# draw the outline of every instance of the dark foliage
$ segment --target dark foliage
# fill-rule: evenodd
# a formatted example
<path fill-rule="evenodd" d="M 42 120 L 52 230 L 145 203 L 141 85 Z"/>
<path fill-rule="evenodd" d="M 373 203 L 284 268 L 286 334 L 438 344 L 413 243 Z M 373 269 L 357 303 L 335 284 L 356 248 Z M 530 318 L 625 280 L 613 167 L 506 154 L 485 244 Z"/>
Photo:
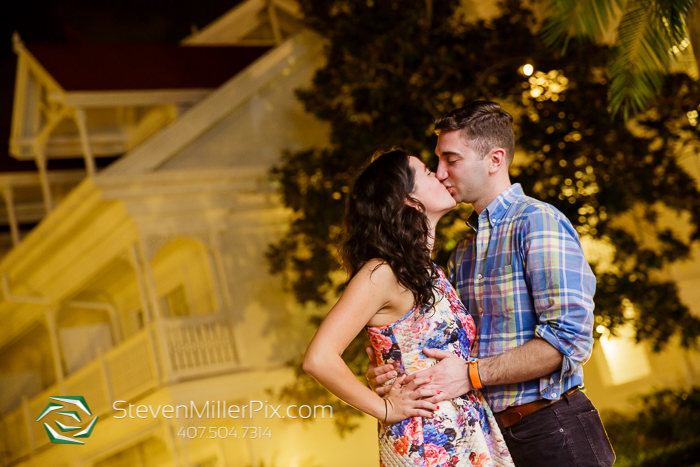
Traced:
<path fill-rule="evenodd" d="M 700 85 L 684 74 L 668 77 L 662 97 L 650 111 L 627 124 L 607 114 L 608 90 L 605 72 L 609 51 L 606 47 L 571 43 L 565 56 L 541 43 L 532 14 L 515 1 L 504 2 L 501 15 L 489 21 L 467 22 L 456 9 L 459 2 L 358 1 L 302 0 L 307 25 L 326 40 L 327 65 L 318 71 L 310 88 L 297 92 L 308 111 L 331 125 L 331 147 L 286 153 L 272 174 L 280 184 L 284 202 L 294 213 L 288 233 L 267 251 L 272 272 L 283 274 L 298 301 L 322 304 L 340 290 L 332 275 L 340 266 L 337 250 L 344 200 L 351 179 L 376 150 L 399 145 L 435 166 L 433 120 L 470 100 L 485 98 L 501 102 L 516 118 L 516 161 L 512 170 L 513 181 L 521 183 L 526 193 L 556 206 L 571 220 L 587 246 L 587 254 L 597 274 L 596 324 L 614 333 L 617 325 L 632 320 L 639 336 L 659 350 L 677 333 L 685 346 L 696 345 L 700 322 L 679 299 L 676 286 L 665 273 L 668 264 L 688 258 L 692 242 L 700 240 L 700 195 L 693 180 L 678 163 L 684 157 L 698 157 L 698 122 L 691 117 L 700 102 Z M 463 223 L 471 209 L 462 206 L 444 217 L 438 230 L 437 264 L 444 264 L 460 235 L 467 231 Z M 366 362 L 362 335 L 345 354 L 352 369 L 362 376 Z M 299 383 L 286 394 L 304 399 L 331 397 L 310 389 L 315 384 L 300 373 Z M 525 64 L 533 64 L 534 72 L 529 78 L 522 71 Z"/>
<path fill-rule="evenodd" d="M 605 426 L 618 458 L 616 465 L 620 466 L 651 467 L 676 466 L 681 467 L 698 465 L 700 461 L 700 435 L 697 428 L 700 424 L 700 387 L 696 387 L 689 389 L 674 390 L 668 389 L 658 390 L 639 398 L 640 412 L 634 416 L 626 416 L 616 413 L 608 413 L 605 418 Z"/>

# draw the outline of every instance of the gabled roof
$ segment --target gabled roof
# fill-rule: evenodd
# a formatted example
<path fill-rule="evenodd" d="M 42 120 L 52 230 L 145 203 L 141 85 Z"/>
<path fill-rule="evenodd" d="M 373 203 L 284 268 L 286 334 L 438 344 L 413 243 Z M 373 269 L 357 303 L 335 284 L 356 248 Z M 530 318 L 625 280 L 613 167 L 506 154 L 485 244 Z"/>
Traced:
<path fill-rule="evenodd" d="M 245 68 L 266 52 L 271 47 L 243 47 L 237 46 L 215 47 L 196 47 L 161 45 L 96 45 L 74 44 L 24 44 L 29 51 L 65 91 L 94 91 L 216 88 Z"/>
<path fill-rule="evenodd" d="M 155 170 L 210 129 L 243 103 L 249 100 L 261 89 L 290 70 L 291 66 L 298 67 L 305 62 L 311 62 L 321 54 L 324 42 L 311 31 L 305 29 L 272 50 L 203 99 L 172 123 L 133 149 L 99 173 L 98 177 L 107 174 L 130 174 L 150 172 Z"/>

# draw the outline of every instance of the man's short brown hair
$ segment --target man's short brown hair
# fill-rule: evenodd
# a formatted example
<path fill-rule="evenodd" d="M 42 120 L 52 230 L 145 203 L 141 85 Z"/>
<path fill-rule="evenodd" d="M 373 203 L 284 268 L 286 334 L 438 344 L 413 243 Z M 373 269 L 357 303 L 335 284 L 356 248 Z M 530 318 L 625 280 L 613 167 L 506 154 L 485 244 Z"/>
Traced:
<path fill-rule="evenodd" d="M 506 153 L 506 162 L 509 167 L 514 157 L 514 137 L 512 125 L 513 119 L 509 113 L 502 109 L 498 103 L 484 100 L 477 100 L 465 106 L 452 111 L 435 121 L 435 130 L 438 135 L 444 131 L 460 130 L 466 144 L 476 152 L 478 157 L 482 159 L 494 148 L 503 148 Z"/>

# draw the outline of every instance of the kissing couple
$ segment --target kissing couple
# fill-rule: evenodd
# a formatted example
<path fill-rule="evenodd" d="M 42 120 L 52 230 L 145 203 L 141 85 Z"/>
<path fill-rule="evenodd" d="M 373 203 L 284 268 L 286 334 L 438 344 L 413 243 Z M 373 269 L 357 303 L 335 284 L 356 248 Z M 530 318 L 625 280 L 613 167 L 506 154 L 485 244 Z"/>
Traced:
<path fill-rule="evenodd" d="M 356 178 L 347 198 L 344 235 L 340 250 L 350 278 L 344 293 L 325 318 L 305 353 L 304 369 L 338 398 L 379 420 L 379 450 L 381 466 L 536 466 L 540 467 L 613 466 L 615 456 L 597 411 L 583 391 L 583 365 L 590 357 L 593 345 L 592 328 L 596 280 L 582 250 L 578 235 L 567 218 L 553 206 L 525 195 L 519 184 L 510 184 L 509 169 L 514 157 L 513 117 L 493 101 L 475 101 L 436 120 L 438 168 L 434 174 L 416 157 L 398 148 L 378 153 Z M 474 211 L 466 223 L 472 232 L 457 244 L 445 273 L 431 261 L 436 225 L 458 203 L 471 203 Z M 368 379 L 371 389 L 360 382 L 342 360 L 342 352 L 364 327 L 370 336 Z"/>

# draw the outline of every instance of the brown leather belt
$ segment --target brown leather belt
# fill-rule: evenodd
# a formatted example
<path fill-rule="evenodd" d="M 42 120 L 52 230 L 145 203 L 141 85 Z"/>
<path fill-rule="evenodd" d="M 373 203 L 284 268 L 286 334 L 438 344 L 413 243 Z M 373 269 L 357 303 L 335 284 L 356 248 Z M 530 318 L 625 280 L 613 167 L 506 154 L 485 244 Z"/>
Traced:
<path fill-rule="evenodd" d="M 496 414 L 505 428 L 507 428 L 517 423 L 525 417 L 562 399 L 564 395 L 568 396 L 579 390 L 579 386 L 575 386 L 564 393 L 560 399 L 556 400 L 541 399 L 518 406 L 510 407 L 503 411 Z"/>

